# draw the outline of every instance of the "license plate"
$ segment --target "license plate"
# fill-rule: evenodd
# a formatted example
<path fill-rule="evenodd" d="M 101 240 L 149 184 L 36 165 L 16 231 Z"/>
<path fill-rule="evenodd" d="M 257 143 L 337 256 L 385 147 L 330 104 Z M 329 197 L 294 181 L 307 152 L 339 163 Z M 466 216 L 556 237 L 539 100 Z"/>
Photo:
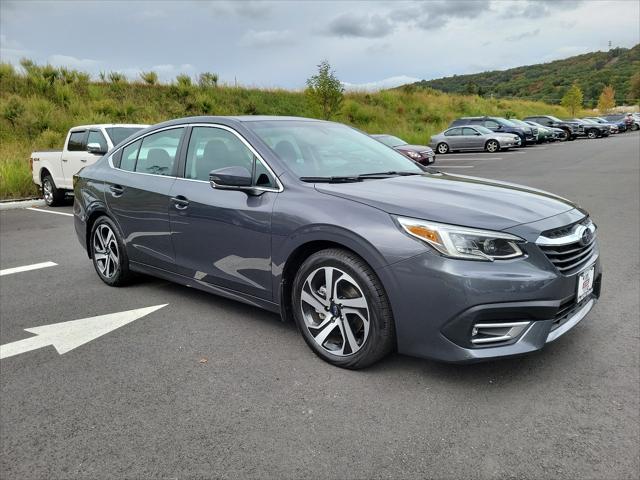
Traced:
<path fill-rule="evenodd" d="M 592 266 L 582 272 L 578 275 L 577 296 L 577 303 L 579 303 L 593 291 L 593 287 L 595 271 L 595 266 Z"/>

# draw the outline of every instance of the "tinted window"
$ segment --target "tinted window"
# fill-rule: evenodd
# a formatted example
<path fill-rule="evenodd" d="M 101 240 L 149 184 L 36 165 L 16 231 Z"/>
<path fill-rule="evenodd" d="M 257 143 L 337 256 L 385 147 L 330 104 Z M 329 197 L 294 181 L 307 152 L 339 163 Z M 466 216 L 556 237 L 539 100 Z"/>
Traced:
<path fill-rule="evenodd" d="M 174 169 L 180 141 L 184 128 L 177 128 L 175 129 L 167 130 L 146 136 L 142 140 L 142 144 L 138 153 L 135 169 L 136 172 L 167 176 L 174 176 Z"/>
<path fill-rule="evenodd" d="M 67 148 L 68 151 L 84 151 L 85 149 L 84 142 L 83 142 L 85 135 L 85 131 L 79 131 L 77 132 L 72 132 L 70 135 Z"/>
<path fill-rule="evenodd" d="M 445 136 L 458 136 L 462 134 L 462 129 L 460 128 L 452 128 L 445 132 Z"/>
<path fill-rule="evenodd" d="M 485 120 L 484 122 L 484 126 L 490 129 L 497 129 L 500 125 L 499 123 L 493 120 Z"/>
<path fill-rule="evenodd" d="M 100 131 L 95 131 L 93 130 L 89 132 L 87 140 L 87 145 L 92 143 L 96 143 L 100 145 L 102 151 L 107 152 L 108 148 L 107 142 L 104 136 Z"/>
<path fill-rule="evenodd" d="M 139 149 L 142 142 L 139 140 L 125 147 L 122 151 L 120 162 L 120 168 L 124 170 L 130 171 L 134 171 L 138 154 Z"/>
<path fill-rule="evenodd" d="M 113 145 L 116 146 L 135 133 L 141 130 L 143 128 L 129 127 L 114 127 L 110 128 L 105 129 L 112 142 Z"/>
<path fill-rule="evenodd" d="M 463 128 L 463 132 L 462 134 L 466 136 L 472 135 L 476 135 L 476 130 L 472 128 L 466 127 L 467 128 Z"/>
<path fill-rule="evenodd" d="M 252 173 L 253 167 L 254 155 L 236 135 L 224 129 L 212 127 L 193 127 L 187 153 L 185 172 L 185 178 L 198 180 L 209 181 L 209 173 L 214 170 L 234 166 L 242 166 Z"/>

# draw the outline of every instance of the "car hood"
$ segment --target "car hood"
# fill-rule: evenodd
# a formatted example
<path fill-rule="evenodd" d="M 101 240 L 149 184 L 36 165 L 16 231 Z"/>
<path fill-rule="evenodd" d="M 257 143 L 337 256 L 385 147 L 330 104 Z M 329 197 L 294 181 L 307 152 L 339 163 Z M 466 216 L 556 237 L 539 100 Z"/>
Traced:
<path fill-rule="evenodd" d="M 502 230 L 522 224 L 533 222 L 571 210 L 577 207 L 567 200 L 544 191 L 508 183 L 472 177 L 439 173 L 374 180 L 367 180 L 355 183 L 316 184 L 316 188 L 319 192 L 340 197 L 375 207 L 391 214 L 471 227 L 495 230 Z"/>

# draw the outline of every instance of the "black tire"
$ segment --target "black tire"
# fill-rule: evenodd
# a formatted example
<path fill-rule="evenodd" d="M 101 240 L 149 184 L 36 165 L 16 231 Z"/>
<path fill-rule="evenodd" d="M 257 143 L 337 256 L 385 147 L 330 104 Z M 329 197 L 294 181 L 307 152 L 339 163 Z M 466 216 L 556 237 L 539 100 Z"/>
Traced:
<path fill-rule="evenodd" d="M 448 154 L 450 149 L 447 143 L 441 142 L 436 147 L 436 152 L 439 154 Z"/>
<path fill-rule="evenodd" d="M 499 151 L 500 149 L 500 145 L 498 141 L 491 139 L 492 140 L 488 140 L 485 144 L 485 150 L 490 153 L 495 153 Z"/>
<path fill-rule="evenodd" d="M 297 326 L 307 344 L 320 358 L 338 367 L 350 369 L 360 369 L 372 365 L 393 351 L 396 345 L 395 328 L 393 316 L 388 298 L 380 281 L 374 272 L 362 258 L 348 251 L 336 248 L 319 251 L 307 258 L 298 270 L 292 287 L 292 309 Z M 362 294 L 367 304 L 367 313 L 369 317 L 369 330 L 360 347 L 354 354 L 335 355 L 319 344 L 310 332 L 304 319 L 302 295 L 306 282 L 317 270 L 328 267 L 337 269 L 351 277 L 356 283 Z M 342 319 L 343 314 L 340 312 L 340 319 L 335 322 L 348 321 Z M 336 304 L 341 299 L 336 293 Z M 343 335 L 343 349 L 346 342 Z M 336 280 L 336 292 L 339 284 Z M 343 331 L 342 325 L 338 332 Z M 325 318 L 324 313 L 321 318 Z"/>
<path fill-rule="evenodd" d="M 594 139 L 598 137 L 598 131 L 594 129 L 589 129 L 587 132 L 587 137 L 590 139 Z"/>
<path fill-rule="evenodd" d="M 563 142 L 573 140 L 571 132 L 565 129 L 563 129 L 565 133 L 566 134 L 558 139 Z"/>
<path fill-rule="evenodd" d="M 102 281 L 108 285 L 114 287 L 118 287 L 126 285 L 133 278 L 133 274 L 129 268 L 129 261 L 122 237 L 118 228 L 114 222 L 107 216 L 100 216 L 94 223 L 92 227 L 88 245 L 95 270 Z M 116 250 L 116 256 L 118 260 L 116 269 L 110 270 L 107 266 L 107 272 L 105 273 L 102 262 L 99 258 L 102 253 L 99 249 L 99 244 L 96 236 L 99 229 L 103 232 L 106 228 L 110 229 L 113 234 L 115 243 L 108 242 L 107 249 L 108 255 L 112 253 Z M 114 257 L 110 256 L 110 259 Z"/>
<path fill-rule="evenodd" d="M 50 174 L 46 173 L 42 179 L 42 194 L 46 204 L 49 206 L 59 206 L 64 202 L 65 198 L 65 191 L 57 188 L 54 181 Z"/>
<path fill-rule="evenodd" d="M 636 131 L 640 129 L 640 126 L 638 124 L 634 123 L 633 123 L 631 127 L 632 132 L 633 131 Z"/>

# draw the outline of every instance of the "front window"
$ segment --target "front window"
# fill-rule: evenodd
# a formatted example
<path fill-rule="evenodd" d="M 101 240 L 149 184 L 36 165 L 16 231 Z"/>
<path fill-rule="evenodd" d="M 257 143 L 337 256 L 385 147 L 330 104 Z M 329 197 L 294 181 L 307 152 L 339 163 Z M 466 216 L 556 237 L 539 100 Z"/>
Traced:
<path fill-rule="evenodd" d="M 511 121 L 504 118 L 497 118 L 496 120 L 500 123 L 505 126 L 513 127 L 517 126 L 516 124 Z"/>
<path fill-rule="evenodd" d="M 108 149 L 107 142 L 103 134 L 99 131 L 95 130 L 91 130 L 88 135 L 87 145 L 93 144 L 91 143 L 96 143 L 100 145 L 101 151 L 106 152 Z"/>
<path fill-rule="evenodd" d="M 261 138 L 288 167 L 299 177 L 336 177 L 355 176 L 383 172 L 409 172 L 418 174 L 423 173 L 422 169 L 412 161 L 367 135 L 344 125 L 314 121 L 281 120 L 247 122 L 245 125 Z"/>
<path fill-rule="evenodd" d="M 408 143 L 399 138 L 394 136 L 388 135 L 381 135 L 383 136 L 373 137 L 377 139 L 377 140 L 390 147 L 395 147 L 408 144 Z"/>
<path fill-rule="evenodd" d="M 493 132 L 489 129 L 483 126 L 474 126 L 474 129 L 483 134 L 492 134 Z"/>
<path fill-rule="evenodd" d="M 116 146 L 135 133 L 143 129 L 141 127 L 112 127 L 104 129 L 111 140 L 113 145 Z"/>

